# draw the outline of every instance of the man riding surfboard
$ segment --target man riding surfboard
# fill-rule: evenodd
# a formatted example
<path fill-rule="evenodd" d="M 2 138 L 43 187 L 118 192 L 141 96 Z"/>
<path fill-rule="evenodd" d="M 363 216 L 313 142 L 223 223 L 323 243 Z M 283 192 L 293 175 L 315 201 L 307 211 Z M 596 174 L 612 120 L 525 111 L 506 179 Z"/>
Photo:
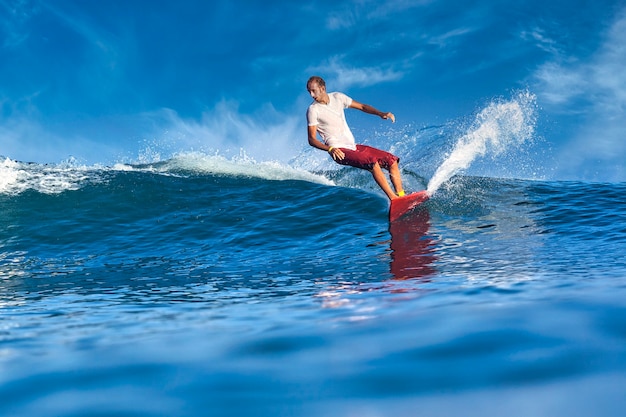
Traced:
<path fill-rule="evenodd" d="M 382 112 L 369 105 L 358 102 L 340 92 L 327 93 L 325 81 L 321 77 L 313 76 L 307 81 L 307 89 L 314 101 L 307 109 L 308 141 L 311 146 L 328 152 L 336 163 L 367 170 L 372 173 L 374 179 L 390 200 L 404 196 L 404 192 L 398 164 L 400 158 L 388 152 L 364 145 L 357 145 L 353 135 L 346 121 L 344 110 L 348 108 L 356 109 L 395 122 L 395 116 L 390 112 Z M 388 170 L 392 188 L 385 177 L 383 169 Z M 322 141 L 317 138 L 318 133 Z"/>

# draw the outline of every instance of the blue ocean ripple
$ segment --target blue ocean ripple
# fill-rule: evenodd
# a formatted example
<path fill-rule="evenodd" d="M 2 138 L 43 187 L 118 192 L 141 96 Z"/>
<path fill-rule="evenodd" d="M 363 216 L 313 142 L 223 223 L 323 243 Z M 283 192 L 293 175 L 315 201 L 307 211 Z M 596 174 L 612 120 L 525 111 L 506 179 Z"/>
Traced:
<path fill-rule="evenodd" d="M 372 407 L 428 399 L 436 402 L 441 392 L 478 396 L 481 401 L 491 401 L 505 389 L 524 396 L 555 386 L 574 404 L 587 392 L 619 394 L 613 375 L 625 373 L 624 324 L 626 213 L 623 202 L 625 185 L 456 177 L 398 227 L 388 225 L 386 197 L 368 189 L 326 185 L 296 179 L 270 180 L 240 175 L 107 171 L 73 189 L 51 195 L 33 190 L 2 197 L 0 228 L 0 415 L 191 415 L 264 415 L 315 414 L 334 415 L 358 402 Z"/>

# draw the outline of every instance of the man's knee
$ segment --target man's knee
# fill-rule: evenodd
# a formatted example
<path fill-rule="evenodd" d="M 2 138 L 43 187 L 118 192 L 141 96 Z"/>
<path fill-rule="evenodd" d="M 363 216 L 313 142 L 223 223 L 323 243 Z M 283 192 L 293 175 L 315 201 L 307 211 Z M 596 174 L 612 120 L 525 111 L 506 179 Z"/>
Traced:
<path fill-rule="evenodd" d="M 370 172 L 372 172 L 376 171 L 381 170 L 381 167 L 379 163 L 378 162 L 374 162 L 369 169 Z"/>

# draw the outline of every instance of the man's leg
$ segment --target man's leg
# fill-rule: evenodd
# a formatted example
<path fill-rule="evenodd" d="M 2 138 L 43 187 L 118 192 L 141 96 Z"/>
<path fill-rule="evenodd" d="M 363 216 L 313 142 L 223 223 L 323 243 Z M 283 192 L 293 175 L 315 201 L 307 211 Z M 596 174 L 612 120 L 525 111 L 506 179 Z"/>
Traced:
<path fill-rule="evenodd" d="M 378 163 L 375 163 L 370 172 L 371 172 L 377 184 L 378 184 L 388 197 L 391 200 L 398 197 L 391 188 L 383 171 Z M 396 164 L 395 164 L 397 169 L 397 162 Z"/>
<path fill-rule="evenodd" d="M 404 191 L 403 188 L 398 162 L 397 161 L 393 163 L 389 169 L 389 173 L 390 179 L 393 185 L 395 190 L 398 195 L 402 195 Z"/>

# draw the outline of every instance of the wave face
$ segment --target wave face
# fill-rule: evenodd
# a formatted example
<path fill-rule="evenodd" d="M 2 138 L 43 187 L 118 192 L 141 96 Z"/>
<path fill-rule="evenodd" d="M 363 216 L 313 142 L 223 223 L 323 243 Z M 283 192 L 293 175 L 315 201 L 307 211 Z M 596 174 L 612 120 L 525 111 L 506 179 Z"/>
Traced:
<path fill-rule="evenodd" d="M 382 415 L 397 415 L 424 403 L 433 414 L 464 415 L 464 407 L 441 392 L 458 392 L 485 414 L 495 395 L 506 398 L 495 414 L 523 415 L 506 407 L 533 398 L 572 404 L 554 415 L 566 415 L 598 398 L 622 411 L 625 362 L 624 323 L 626 222 L 625 185 L 500 179 L 456 174 L 413 216 L 389 227 L 386 201 L 377 191 L 369 192 L 371 179 L 351 170 L 310 172 L 296 167 L 189 153 L 156 163 L 108 167 L 50 166 L 3 161 L 0 196 L 0 368 L 0 414 L 7 415 L 199 415 L 348 415 L 350 410 L 366 408 Z M 417 174 L 408 174 L 418 184 L 426 181 Z M 616 415 L 610 407 L 595 415 Z"/>

